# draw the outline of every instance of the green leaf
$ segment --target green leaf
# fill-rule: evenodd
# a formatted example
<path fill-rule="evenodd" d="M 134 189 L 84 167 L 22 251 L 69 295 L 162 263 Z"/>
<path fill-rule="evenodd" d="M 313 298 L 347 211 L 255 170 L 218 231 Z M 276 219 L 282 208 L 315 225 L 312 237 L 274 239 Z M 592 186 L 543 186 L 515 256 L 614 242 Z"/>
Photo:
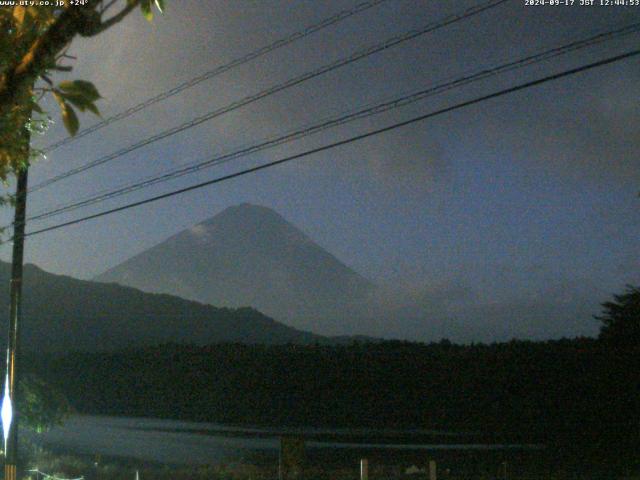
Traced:
<path fill-rule="evenodd" d="M 142 0 L 140 4 L 141 10 L 144 17 L 150 22 L 153 20 L 153 13 L 151 7 L 151 0 Z"/>
<path fill-rule="evenodd" d="M 61 109 L 61 114 L 65 127 L 71 136 L 74 136 L 77 132 L 79 128 L 79 121 L 75 112 L 71 106 L 67 103 L 66 103 L 61 95 L 55 92 L 53 94 Z"/>
<path fill-rule="evenodd" d="M 80 80 L 75 80 L 73 81 L 69 81 L 61 82 L 58 87 L 64 92 L 70 95 L 84 97 L 88 102 L 93 102 L 101 97 L 96 87 L 91 82 Z"/>
<path fill-rule="evenodd" d="M 80 80 L 76 80 L 73 82 L 77 89 L 85 93 L 88 98 L 97 99 L 101 98 L 100 94 L 95 86 L 92 82 Z"/>
<path fill-rule="evenodd" d="M 100 116 L 100 113 L 95 103 L 87 100 L 83 97 L 75 95 L 66 94 L 62 94 L 63 99 L 77 108 L 82 112 L 88 110 L 96 115 Z"/>
<path fill-rule="evenodd" d="M 101 117 L 101 114 L 97 106 L 93 103 L 88 103 L 86 106 L 87 109 L 91 112 L 97 116 Z"/>
<path fill-rule="evenodd" d="M 84 112 L 90 102 L 85 98 L 79 95 L 60 93 L 64 100 L 70 103 L 76 107 L 81 111 Z"/>
<path fill-rule="evenodd" d="M 74 136 L 77 132 L 79 128 L 79 121 L 75 112 L 71 106 L 65 103 L 65 107 L 62 111 L 62 116 L 63 122 L 67 130 L 71 136 Z"/>
<path fill-rule="evenodd" d="M 63 98 L 62 97 L 58 92 L 54 91 L 53 94 L 54 98 L 59 105 L 61 109 L 63 108 L 65 103 Z"/>

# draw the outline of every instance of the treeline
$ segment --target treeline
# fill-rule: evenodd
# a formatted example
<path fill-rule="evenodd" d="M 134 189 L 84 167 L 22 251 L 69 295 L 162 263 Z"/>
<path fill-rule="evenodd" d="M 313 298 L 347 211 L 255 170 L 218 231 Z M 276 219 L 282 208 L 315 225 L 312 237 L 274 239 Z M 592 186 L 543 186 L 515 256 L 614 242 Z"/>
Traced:
<path fill-rule="evenodd" d="M 600 444 L 637 439 L 640 422 L 640 365 L 637 347 L 620 351 L 592 338 L 543 342 L 514 341 L 500 344 L 460 346 L 446 341 L 429 345 L 405 342 L 357 343 L 342 346 L 300 345 L 268 346 L 236 344 L 220 344 L 203 347 L 168 344 L 156 347 L 110 353 L 70 353 L 63 356 L 34 356 L 27 363 L 32 371 L 62 390 L 76 409 L 84 413 L 156 417 L 250 425 L 361 427 L 393 427 L 485 432 L 511 439 L 534 440 L 566 439 Z"/>

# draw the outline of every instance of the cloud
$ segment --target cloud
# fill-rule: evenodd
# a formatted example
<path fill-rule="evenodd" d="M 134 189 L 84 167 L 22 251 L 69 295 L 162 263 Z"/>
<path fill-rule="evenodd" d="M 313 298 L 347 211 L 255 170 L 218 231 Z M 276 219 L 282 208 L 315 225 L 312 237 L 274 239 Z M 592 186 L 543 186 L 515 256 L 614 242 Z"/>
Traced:
<path fill-rule="evenodd" d="M 379 336 L 430 342 L 446 338 L 458 343 L 506 341 L 514 338 L 543 340 L 554 338 L 597 335 L 599 323 L 592 318 L 600 309 L 600 303 L 608 299 L 607 294 L 582 278 L 571 281 L 550 281 L 548 287 L 539 289 L 531 286 L 528 292 L 515 288 L 510 292 L 504 285 L 473 284 L 467 279 L 451 279 L 446 281 L 388 287 L 378 290 L 370 301 L 367 319 L 360 321 L 361 329 L 370 328 Z"/>
<path fill-rule="evenodd" d="M 427 191 L 434 190 L 438 185 L 450 180 L 451 173 L 451 167 L 437 139 L 432 138 L 421 128 L 407 128 L 394 133 L 393 142 L 385 136 L 375 138 L 367 143 L 363 153 L 364 162 L 377 182 L 395 188 L 402 186 L 423 189 Z"/>
<path fill-rule="evenodd" d="M 537 91 L 532 90 L 526 97 L 493 109 L 491 117 L 479 126 L 495 145 L 501 146 L 503 152 L 510 152 L 514 161 L 523 162 L 546 169 L 569 180 L 601 184 L 613 182 L 640 187 L 640 124 L 637 120 L 640 116 L 640 103 L 632 100 L 640 97 L 640 68 L 631 64 L 607 71 L 601 71 L 580 79 L 567 82 L 561 93 L 552 89 Z"/>

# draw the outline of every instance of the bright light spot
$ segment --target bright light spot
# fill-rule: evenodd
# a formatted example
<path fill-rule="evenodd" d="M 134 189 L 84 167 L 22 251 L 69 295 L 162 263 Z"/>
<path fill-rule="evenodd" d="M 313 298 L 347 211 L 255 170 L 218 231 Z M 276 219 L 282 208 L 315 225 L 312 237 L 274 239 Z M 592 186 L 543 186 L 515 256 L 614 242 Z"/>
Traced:
<path fill-rule="evenodd" d="M 7 372 L 5 383 L 5 387 L 4 396 L 2 403 L 1 414 L 3 430 L 4 438 L 4 443 L 5 451 L 6 453 L 7 442 L 10 426 L 12 421 L 13 411 L 11 399 L 9 393 L 9 377 Z"/>

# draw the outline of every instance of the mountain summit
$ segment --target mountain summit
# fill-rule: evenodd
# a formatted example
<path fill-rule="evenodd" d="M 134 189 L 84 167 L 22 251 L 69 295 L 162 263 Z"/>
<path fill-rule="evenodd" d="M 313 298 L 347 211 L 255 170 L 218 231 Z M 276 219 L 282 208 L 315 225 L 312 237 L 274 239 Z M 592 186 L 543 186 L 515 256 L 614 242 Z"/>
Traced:
<path fill-rule="evenodd" d="M 314 242 L 305 234 L 274 211 L 265 207 L 248 204 L 240 204 L 226 209 L 212 218 L 183 231 L 96 277 L 96 281 L 117 283 L 150 292 L 170 294 L 213 305 L 233 307 L 250 306 L 290 325 L 328 334 L 341 334 L 354 328 L 346 328 L 345 322 L 357 311 L 371 292 L 373 285 Z"/>

